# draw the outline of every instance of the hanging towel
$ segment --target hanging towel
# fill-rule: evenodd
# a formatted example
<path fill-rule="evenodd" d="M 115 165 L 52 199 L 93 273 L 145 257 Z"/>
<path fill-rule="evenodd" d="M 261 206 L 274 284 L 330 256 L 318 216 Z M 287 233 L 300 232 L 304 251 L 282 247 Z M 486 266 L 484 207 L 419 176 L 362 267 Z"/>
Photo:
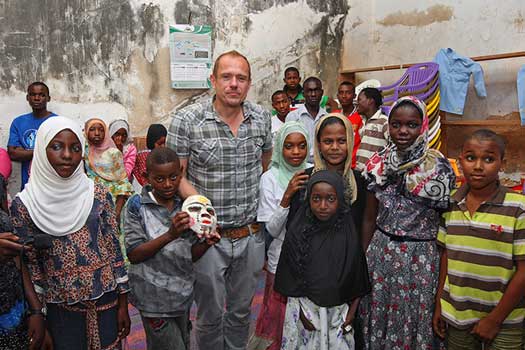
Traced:
<path fill-rule="evenodd" d="M 518 103 L 521 122 L 521 126 L 525 126 L 525 65 L 523 65 L 520 69 L 517 76 L 517 87 Z"/>
<path fill-rule="evenodd" d="M 450 48 L 440 49 L 433 61 L 439 64 L 439 74 L 441 94 L 440 107 L 442 111 L 461 115 L 463 114 L 466 97 L 471 74 L 473 75 L 474 81 L 474 87 L 478 96 L 483 98 L 487 96 L 483 74 L 481 66 L 469 58 L 460 55 Z"/>

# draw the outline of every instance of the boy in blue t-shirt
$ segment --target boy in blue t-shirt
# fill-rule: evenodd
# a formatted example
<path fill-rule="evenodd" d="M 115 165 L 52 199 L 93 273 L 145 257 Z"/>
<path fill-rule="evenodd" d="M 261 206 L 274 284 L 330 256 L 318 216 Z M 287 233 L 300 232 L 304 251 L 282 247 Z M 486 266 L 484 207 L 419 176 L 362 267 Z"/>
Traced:
<path fill-rule="evenodd" d="M 32 109 L 31 113 L 26 114 L 19 116 L 13 120 L 10 129 L 8 144 L 8 153 L 12 161 L 17 161 L 22 163 L 21 176 L 21 189 L 23 189 L 28 180 L 30 165 L 33 155 L 33 150 L 35 143 L 36 133 L 41 124 L 48 118 L 57 115 L 47 110 L 47 104 L 50 100 L 49 89 L 43 82 L 33 82 L 28 86 L 26 98 Z"/>

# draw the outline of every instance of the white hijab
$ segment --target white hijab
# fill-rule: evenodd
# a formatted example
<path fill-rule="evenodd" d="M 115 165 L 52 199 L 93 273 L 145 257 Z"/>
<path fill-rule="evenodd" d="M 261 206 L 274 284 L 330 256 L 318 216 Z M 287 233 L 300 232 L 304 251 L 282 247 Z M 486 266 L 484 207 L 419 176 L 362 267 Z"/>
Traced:
<path fill-rule="evenodd" d="M 64 236 L 80 230 L 85 224 L 91 211 L 94 199 L 94 183 L 84 172 L 84 166 L 82 160 L 72 175 L 68 178 L 63 178 L 57 174 L 47 158 L 46 149 L 51 140 L 60 132 L 67 129 L 72 131 L 78 138 L 84 151 L 84 137 L 80 124 L 70 119 L 58 115 L 43 122 L 37 132 L 29 181 L 22 192 L 18 194 L 21 200 L 26 207 L 34 223 L 42 231 L 53 236 Z"/>

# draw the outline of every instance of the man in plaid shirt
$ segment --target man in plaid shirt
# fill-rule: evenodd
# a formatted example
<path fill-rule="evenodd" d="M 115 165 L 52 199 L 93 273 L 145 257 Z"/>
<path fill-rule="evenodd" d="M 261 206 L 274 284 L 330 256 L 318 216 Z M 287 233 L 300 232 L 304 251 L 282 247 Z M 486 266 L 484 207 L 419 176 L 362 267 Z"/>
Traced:
<path fill-rule="evenodd" d="M 231 51 L 218 56 L 210 78 L 216 94 L 210 101 L 191 105 L 175 113 L 168 134 L 167 145 L 176 151 L 189 181 L 196 191 L 210 199 L 217 213 L 222 239 L 203 256 L 196 264 L 195 300 L 198 306 L 196 329 L 199 349 L 245 349 L 248 336 L 250 317 L 250 308 L 259 274 L 264 264 L 264 237 L 256 221 L 259 192 L 259 180 L 262 173 L 267 167 L 271 158 L 272 142 L 270 113 L 261 106 L 245 101 L 251 82 L 250 66 L 248 60 L 236 51 Z"/>

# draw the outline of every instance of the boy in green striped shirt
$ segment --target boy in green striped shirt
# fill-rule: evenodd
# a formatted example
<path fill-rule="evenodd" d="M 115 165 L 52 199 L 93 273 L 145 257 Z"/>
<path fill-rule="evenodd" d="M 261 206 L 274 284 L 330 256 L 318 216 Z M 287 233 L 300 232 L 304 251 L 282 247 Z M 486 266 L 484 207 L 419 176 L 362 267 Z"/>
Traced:
<path fill-rule="evenodd" d="M 522 349 L 524 332 L 523 323 L 525 312 L 524 292 L 525 288 L 525 196 L 511 191 L 499 183 L 498 173 L 501 168 L 506 144 L 500 136 L 487 129 L 475 131 L 464 143 L 459 159 L 467 182 L 452 195 L 450 210 L 444 213 L 438 236 L 438 243 L 441 248 L 440 273 L 433 324 L 436 333 L 446 340 L 448 350 L 503 349 Z"/>

